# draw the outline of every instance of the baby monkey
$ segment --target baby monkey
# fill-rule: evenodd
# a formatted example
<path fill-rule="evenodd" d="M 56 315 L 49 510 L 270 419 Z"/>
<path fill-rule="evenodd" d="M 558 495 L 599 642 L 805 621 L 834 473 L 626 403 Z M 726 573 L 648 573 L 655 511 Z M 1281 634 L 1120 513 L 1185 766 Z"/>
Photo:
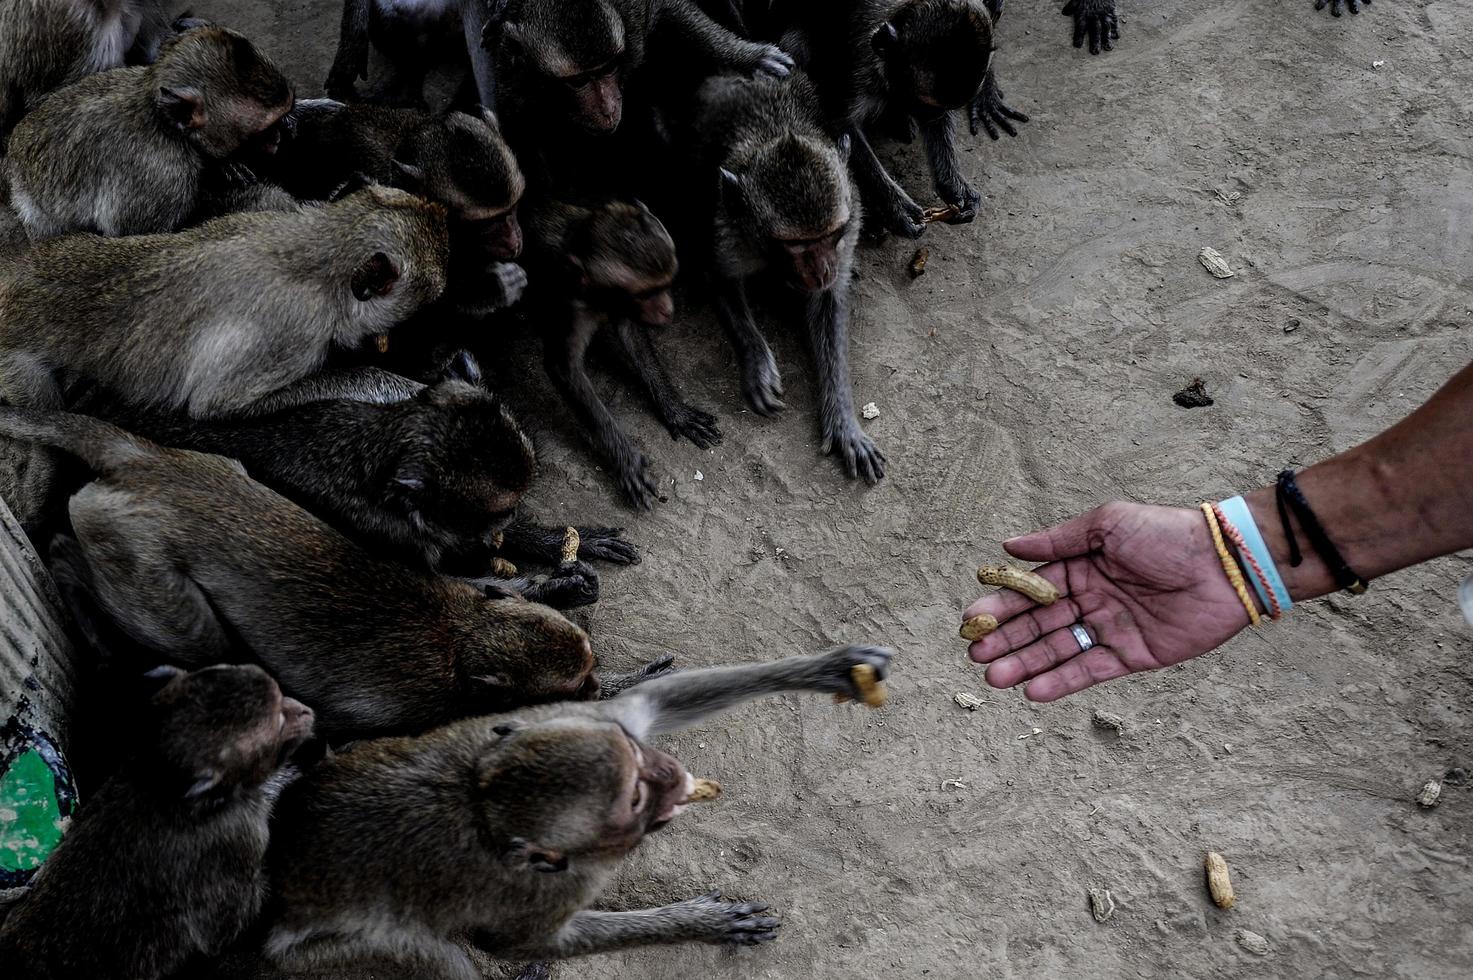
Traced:
<path fill-rule="evenodd" d="M 293 106 L 292 88 L 281 72 L 242 35 L 217 26 L 189 29 L 165 42 L 157 61 L 145 67 L 125 68 L 90 76 L 52 94 L 20 122 L 10 140 L 8 161 L 13 205 L 33 241 L 71 232 L 90 232 L 107 236 L 137 235 L 178 230 L 196 210 L 209 171 L 244 155 L 274 152 L 282 137 L 281 120 Z"/>
<path fill-rule="evenodd" d="M 219 665 L 188 673 L 166 666 L 149 673 L 164 683 L 144 710 L 137 752 L 88 800 L 26 894 L 0 926 L 0 976 L 30 980 L 150 980 L 174 975 L 191 957 L 216 955 L 254 921 L 266 896 L 265 858 L 269 816 L 278 795 L 296 773 L 285 763 L 313 731 L 313 711 L 283 694 L 267 672 L 254 665 Z"/>
<path fill-rule="evenodd" d="M 544 364 L 596 449 L 615 470 L 615 477 L 628 500 L 639 509 L 648 509 L 660 494 L 647 459 L 618 424 L 593 387 L 584 362 L 594 337 L 603 334 L 636 374 L 672 438 L 684 436 L 704 450 L 722 441 L 714 416 L 685 402 L 663 366 L 650 331 L 670 324 L 675 313 L 671 288 L 678 269 L 675 245 L 661 221 L 642 204 L 613 201 L 590 208 L 554 202 L 533 214 L 534 263 L 543 304 L 562 306 L 560 313 L 548 315 Z"/>
<path fill-rule="evenodd" d="M 370 958 L 392 960 L 398 969 L 379 976 L 411 976 L 425 980 L 474 980 L 480 976 L 454 938 L 469 933 L 477 946 L 500 958 L 563 958 L 660 943 L 755 944 L 774 940 L 779 923 L 761 904 L 722 901 L 719 891 L 645 911 L 592 911 L 587 908 L 646 835 L 667 825 L 683 811 L 696 782 L 676 759 L 646 742 L 652 736 L 683 730 L 748 700 L 790 691 L 860 696 L 853 669 L 863 664 L 883 680 L 892 650 L 850 645 L 815 656 L 798 656 L 766 663 L 685 671 L 651 679 L 606 702 L 547 706 L 459 722 L 418 737 L 363 742 L 321 763 L 282 803 L 269 858 L 273 887 L 263 957 L 280 970 L 348 968 Z"/>

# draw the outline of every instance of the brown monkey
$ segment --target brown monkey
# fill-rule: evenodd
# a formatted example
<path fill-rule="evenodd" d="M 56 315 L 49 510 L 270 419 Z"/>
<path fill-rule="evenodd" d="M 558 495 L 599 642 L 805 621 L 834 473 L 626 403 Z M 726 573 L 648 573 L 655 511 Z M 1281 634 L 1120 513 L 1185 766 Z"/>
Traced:
<path fill-rule="evenodd" d="M 318 519 L 245 475 L 239 463 L 219 456 L 157 447 L 110 424 L 84 416 L 0 408 L 0 435 L 54 446 L 80 459 L 99 476 L 69 500 L 73 538 L 59 538 L 50 551 L 57 574 L 87 592 L 94 606 L 136 643 L 182 665 L 251 658 L 268 668 L 287 692 L 315 708 L 322 733 L 332 738 L 423 729 L 452 719 L 548 699 L 597 696 L 599 686 L 587 634 L 552 609 L 525 600 L 484 595 L 472 585 L 375 558 Z"/>
<path fill-rule="evenodd" d="M 621 428 L 597 394 L 585 369 L 585 356 L 596 334 L 604 333 L 637 374 L 672 438 L 686 437 L 703 449 L 722 441 L 713 416 L 684 402 L 660 361 L 650 332 L 672 321 L 675 310 L 671 289 L 678 268 L 675 246 L 663 224 L 641 203 L 608 202 L 590 209 L 552 201 L 533 214 L 534 268 L 545 286 L 539 287 L 543 305 L 548 307 L 545 347 L 545 366 L 591 442 L 613 468 L 622 491 L 637 508 L 649 508 L 660 492 L 648 469 L 648 460 Z"/>
<path fill-rule="evenodd" d="M 153 980 L 174 974 L 193 956 L 218 954 L 255 920 L 266 894 L 267 821 L 279 793 L 296 774 L 286 763 L 295 749 L 312 734 L 313 711 L 286 696 L 266 672 L 254 665 L 219 665 L 188 673 L 167 666 L 150 673 L 166 682 L 145 709 L 138 751 L 84 805 L 63 839 L 36 876 L 30 890 L 0 926 L 0 975 L 29 980 Z"/>
<path fill-rule="evenodd" d="M 884 648 L 855 646 L 773 662 L 687 671 L 649 680 L 613 699 L 595 704 L 560 704 L 458 722 L 422 736 L 360 743 L 321 764 L 283 799 L 268 861 L 273 886 L 264 957 L 279 969 L 346 967 L 366 957 L 391 958 L 401 969 L 384 975 L 439 980 L 471 980 L 480 976 L 453 938 L 469 932 L 486 951 L 504 958 L 563 958 L 656 943 L 701 942 L 739 946 L 771 941 L 779 925 L 762 904 L 724 902 L 717 892 L 654 909 L 620 912 L 587 910 L 624 857 L 682 811 L 694 781 L 677 760 L 645 741 L 650 737 L 690 727 L 744 701 L 788 691 L 857 695 L 851 672 L 856 665 L 871 665 L 883 678 L 892 652 Z"/>
<path fill-rule="evenodd" d="M 230 215 L 177 234 L 112 239 L 79 234 L 46 241 L 0 267 L 0 397 L 12 404 L 48 406 L 60 403 L 55 371 L 67 370 L 92 378 L 132 403 L 185 409 L 196 418 L 245 410 L 309 377 L 321 367 L 331 348 L 354 346 L 397 325 L 444 291 L 447 247 L 444 208 L 401 191 L 373 186 L 327 206 L 299 211 Z"/>
<path fill-rule="evenodd" d="M 220 27 L 206 26 L 188 30 L 164 42 L 158 60 L 146 67 L 124 68 L 87 77 L 52 94 L 20 123 L 11 136 L 8 160 L 12 202 L 33 241 L 80 230 L 111 236 L 169 232 L 181 227 L 197 207 L 205 170 L 248 152 L 271 153 L 281 138 L 278 123 L 293 106 L 290 82 L 246 37 Z"/>
<path fill-rule="evenodd" d="M 104 417 L 161 445 L 220 454 L 240 461 L 249 475 L 299 504 L 375 553 L 424 568 L 490 581 L 491 560 L 503 538 L 511 553 L 559 563 L 563 530 L 522 523 L 512 527 L 518 504 L 536 475 L 536 460 L 531 443 L 500 399 L 471 382 L 480 377 L 472 359 L 463 354 L 455 374 L 407 399 L 383 404 L 343 399 L 317 401 L 268 414 L 217 420 L 192 420 L 178 414 L 131 409 L 105 397 L 85 396 L 75 408 Z M 495 584 L 532 600 L 564 609 L 597 601 L 598 575 L 585 562 L 576 562 L 549 578 L 498 580 Z M 612 528 L 580 528 L 580 555 L 623 563 L 638 561 L 638 552 Z M 550 548 L 536 549 L 539 535 L 551 538 Z"/>
<path fill-rule="evenodd" d="M 708 80 L 697 93 L 694 111 L 675 127 L 686 130 L 677 137 L 691 153 L 708 200 L 717 311 L 736 348 L 745 396 L 756 412 L 769 416 L 783 409 L 781 381 L 771 350 L 754 320 L 746 292 L 748 280 L 770 269 L 800 301 L 817 372 L 822 452 L 837 453 L 846 472 L 873 485 L 884 476 L 885 459 L 855 418 L 847 348 L 854 251 L 860 231 L 861 209 L 847 170 L 848 138 L 832 139 L 824 128 L 812 85 L 801 72 L 784 79 L 719 77 Z"/>
<path fill-rule="evenodd" d="M 159 0 L 0 0 L 0 153 L 4 152 L 7 135 L 17 122 L 48 92 L 96 72 L 152 61 L 163 38 L 169 33 L 169 21 Z"/>

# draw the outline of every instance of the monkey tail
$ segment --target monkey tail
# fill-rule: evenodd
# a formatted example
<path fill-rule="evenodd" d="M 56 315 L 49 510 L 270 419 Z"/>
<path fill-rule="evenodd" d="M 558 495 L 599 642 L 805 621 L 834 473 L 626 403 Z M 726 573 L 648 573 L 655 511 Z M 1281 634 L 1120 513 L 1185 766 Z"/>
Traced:
<path fill-rule="evenodd" d="M 151 455 L 157 449 L 152 444 L 110 423 L 89 416 L 60 412 L 53 412 L 0 405 L 0 436 L 54 447 L 76 457 L 100 475 L 107 475 L 128 464 Z"/>

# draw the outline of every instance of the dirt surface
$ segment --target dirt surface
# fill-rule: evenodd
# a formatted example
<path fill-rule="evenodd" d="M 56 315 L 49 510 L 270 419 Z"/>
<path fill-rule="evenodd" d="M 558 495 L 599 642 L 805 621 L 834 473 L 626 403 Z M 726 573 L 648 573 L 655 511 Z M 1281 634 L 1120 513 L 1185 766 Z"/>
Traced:
<path fill-rule="evenodd" d="M 1034 117 L 1018 140 L 962 137 L 964 165 L 987 199 L 976 225 L 930 228 L 927 273 L 911 281 L 912 242 L 892 241 L 863 251 L 852 352 L 857 405 L 874 400 L 881 414 L 866 426 L 890 457 L 890 476 L 872 491 L 851 483 L 818 452 L 807 359 L 796 331 L 772 330 L 791 409 L 775 422 L 744 411 L 731 350 L 697 296 L 666 340 L 676 374 L 696 403 L 720 413 L 727 441 L 711 453 L 672 443 L 635 396 L 616 395 L 614 409 L 656 459 L 671 498 L 649 517 L 624 511 L 534 369 L 510 391 L 539 435 L 545 472 L 534 499 L 542 517 L 623 523 L 648 552 L 644 565 L 605 576 L 603 601 L 585 618 L 606 661 L 619 666 L 671 649 L 687 667 L 815 650 L 840 641 L 884 641 L 900 648 L 889 706 L 878 713 L 796 696 L 760 703 L 671 743 L 693 772 L 721 780 L 727 793 L 647 842 L 607 905 L 659 904 L 713 889 L 771 903 L 786 920 L 781 940 L 758 950 L 661 949 L 558 965 L 555 975 L 588 979 L 1124 976 L 1465 977 L 1473 974 L 1473 785 L 1448 785 L 1436 810 L 1412 802 L 1425 779 L 1473 762 L 1473 641 L 1453 602 L 1468 559 L 1448 559 L 1381 581 L 1365 598 L 1320 601 L 1208 658 L 1041 707 L 987 688 L 956 637 L 959 610 L 976 595 L 971 569 L 1001 556 L 998 540 L 1113 498 L 1187 504 L 1267 483 L 1283 464 L 1312 462 L 1365 438 L 1407 412 L 1473 355 L 1472 10 L 1458 0 L 1383 2 L 1335 21 L 1307 0 L 1122 0 L 1124 35 L 1116 52 L 1093 58 L 1070 47 L 1058 0 L 1012 0 L 1001 26 L 1000 75 L 1011 102 Z M 314 95 L 331 58 L 340 8 L 328 1 L 233 6 L 213 0 L 195 8 L 254 33 Z M 1230 913 L 1211 906 L 1202 881 L 1205 850 L 1227 856 L 1239 902 Z M 1200 375 L 1216 404 L 1186 412 L 1170 396 Z M 929 198 L 919 151 L 898 151 L 904 183 Z M 1109 887 L 1118 908 L 1105 925 L 1091 918 L 1087 890 Z M 1238 275 L 1216 280 L 1196 260 L 1202 246 L 1218 249 Z M 1090 726 L 1097 707 L 1125 718 L 1123 737 Z M 1234 942 L 1239 927 L 1268 939 L 1261 960 Z M 984 700 L 974 713 L 952 703 L 959 690 Z M 521 350 L 502 378 L 536 362 Z"/>

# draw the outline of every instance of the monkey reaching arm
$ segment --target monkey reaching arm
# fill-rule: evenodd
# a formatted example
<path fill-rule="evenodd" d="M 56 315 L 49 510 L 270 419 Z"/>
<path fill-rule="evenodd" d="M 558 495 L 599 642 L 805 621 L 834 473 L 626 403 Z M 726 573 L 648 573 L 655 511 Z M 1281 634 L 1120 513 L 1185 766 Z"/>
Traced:
<path fill-rule="evenodd" d="M 1087 35 L 1090 53 L 1096 55 L 1102 51 L 1113 50 L 1113 41 L 1119 39 L 1115 0 L 1069 0 L 1060 12 L 1066 16 L 1072 16 L 1074 20 L 1073 46 L 1081 48 Z M 1340 0 L 1335 0 L 1337 8 Z"/>
<path fill-rule="evenodd" d="M 367 79 L 370 17 L 370 0 L 345 0 L 341 24 L 339 45 L 324 87 L 328 97 L 345 103 L 358 101 L 356 81 Z"/>

